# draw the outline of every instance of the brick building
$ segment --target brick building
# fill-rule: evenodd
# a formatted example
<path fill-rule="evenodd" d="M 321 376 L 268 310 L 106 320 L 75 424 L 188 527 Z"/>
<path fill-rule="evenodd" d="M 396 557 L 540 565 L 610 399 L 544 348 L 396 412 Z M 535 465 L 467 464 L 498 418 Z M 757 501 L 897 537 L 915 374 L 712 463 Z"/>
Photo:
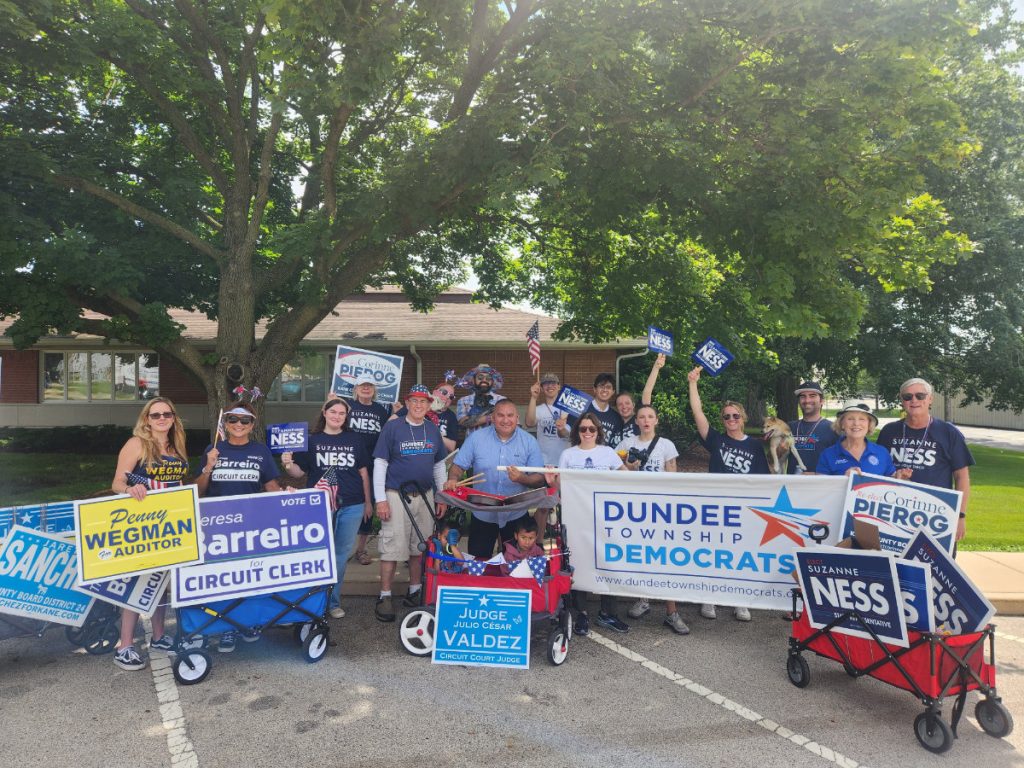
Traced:
<path fill-rule="evenodd" d="M 647 351 L 645 338 L 595 344 L 551 340 L 559 321 L 555 318 L 512 309 L 495 310 L 471 302 L 471 291 L 453 287 L 438 297 L 434 309 L 426 314 L 415 312 L 399 289 L 388 287 L 348 297 L 306 337 L 300 355 L 283 370 L 267 397 L 267 422 L 302 421 L 312 419 L 328 392 L 336 345 L 341 344 L 404 356 L 402 391 L 418 381 L 433 388 L 450 368 L 460 375 L 480 362 L 490 363 L 504 374 L 503 394 L 525 407 L 532 379 L 524 336 L 535 320 L 541 325 L 542 371 L 555 371 L 566 384 L 589 391 L 596 373 L 607 371 L 617 375 L 619 359 Z M 170 360 L 149 351 L 86 335 L 47 337 L 28 350 L 16 350 L 3 332 L 11 322 L 0 322 L 0 426 L 40 427 L 85 424 L 133 425 L 141 401 L 158 394 L 172 399 L 189 427 L 208 428 L 204 390 L 193 377 Z M 173 318 L 185 326 L 184 336 L 212 349 L 217 325 L 199 313 L 173 311 Z"/>

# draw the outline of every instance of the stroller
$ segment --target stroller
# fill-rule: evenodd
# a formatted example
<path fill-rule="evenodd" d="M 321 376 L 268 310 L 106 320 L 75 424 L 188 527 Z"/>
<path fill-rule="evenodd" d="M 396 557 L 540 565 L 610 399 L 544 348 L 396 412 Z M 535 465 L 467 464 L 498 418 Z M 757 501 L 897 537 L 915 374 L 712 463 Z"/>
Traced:
<path fill-rule="evenodd" d="M 498 565 L 488 565 L 482 576 L 447 572 L 441 569 L 432 538 L 429 543 L 417 524 L 410 508 L 409 490 L 420 494 L 420 487 L 413 483 L 406 483 L 399 490 L 399 496 L 420 542 L 420 551 L 427 553 L 424 568 L 424 607 L 413 610 L 402 619 L 399 628 L 399 636 L 403 649 L 414 656 L 429 656 L 433 651 L 435 643 L 437 590 L 442 586 L 471 587 L 497 589 L 532 590 L 531 627 L 547 626 L 546 650 L 548 661 L 555 666 L 561 665 L 567 658 L 573 623 L 568 597 L 571 589 L 571 567 L 568 561 L 568 552 L 562 545 L 564 530 L 556 539 L 549 553 L 548 571 L 541 584 L 534 577 L 522 578 L 501 575 Z M 558 502 L 554 490 L 544 493 L 540 503 L 535 497 L 522 501 L 523 507 L 551 508 Z M 472 509 L 472 503 L 465 500 L 465 493 L 454 493 L 443 493 L 440 500 Z M 503 506 L 505 510 L 514 511 L 517 506 Z M 427 503 L 432 515 L 435 510 Z"/>

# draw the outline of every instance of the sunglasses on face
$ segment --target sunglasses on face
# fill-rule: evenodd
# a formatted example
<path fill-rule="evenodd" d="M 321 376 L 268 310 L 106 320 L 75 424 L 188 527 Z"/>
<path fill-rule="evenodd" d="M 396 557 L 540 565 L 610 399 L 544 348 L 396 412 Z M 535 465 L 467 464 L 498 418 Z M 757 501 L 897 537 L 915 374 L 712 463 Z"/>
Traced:
<path fill-rule="evenodd" d="M 255 419 L 251 416 L 246 416 L 230 415 L 225 417 L 226 422 L 229 424 L 235 424 L 250 425 L 254 423 Z"/>
<path fill-rule="evenodd" d="M 919 401 L 923 401 L 928 397 L 928 393 L 918 392 L 914 393 L 902 393 L 901 398 L 904 402 L 908 402 L 915 399 Z"/>
<path fill-rule="evenodd" d="M 597 433 L 597 426 L 580 426 L 578 430 L 580 434 L 589 433 Z"/>
<path fill-rule="evenodd" d="M 165 412 L 150 412 L 147 417 L 152 420 L 171 419 L 175 416 L 174 411 L 169 411 Z"/>
<path fill-rule="evenodd" d="M 740 414 L 723 414 L 722 419 L 726 421 L 739 420 L 742 418 Z"/>

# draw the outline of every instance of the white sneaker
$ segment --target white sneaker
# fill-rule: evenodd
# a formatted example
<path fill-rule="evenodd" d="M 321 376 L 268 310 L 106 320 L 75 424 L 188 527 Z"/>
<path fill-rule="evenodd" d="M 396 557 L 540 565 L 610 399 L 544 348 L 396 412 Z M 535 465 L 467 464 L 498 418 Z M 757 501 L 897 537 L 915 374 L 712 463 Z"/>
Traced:
<path fill-rule="evenodd" d="M 339 606 L 335 607 L 330 609 L 329 613 L 332 618 L 339 619 L 346 617 L 346 612 Z"/>
<path fill-rule="evenodd" d="M 639 599 L 628 609 L 627 613 L 630 618 L 638 619 L 650 612 L 650 605 L 648 601 L 644 599 Z"/>
<path fill-rule="evenodd" d="M 746 622 L 751 621 L 751 615 L 749 609 L 742 607 L 737 607 L 734 611 L 734 616 L 737 621 Z"/>
<path fill-rule="evenodd" d="M 716 606 L 712 604 L 702 604 L 700 611 L 701 616 L 706 619 L 713 620 L 717 618 L 716 610 Z"/>

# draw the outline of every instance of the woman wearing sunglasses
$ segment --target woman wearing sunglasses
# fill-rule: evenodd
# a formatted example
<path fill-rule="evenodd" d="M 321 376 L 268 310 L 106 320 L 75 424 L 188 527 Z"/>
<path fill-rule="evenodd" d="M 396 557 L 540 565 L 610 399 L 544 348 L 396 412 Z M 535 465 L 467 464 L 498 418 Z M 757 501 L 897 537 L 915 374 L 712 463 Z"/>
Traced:
<path fill-rule="evenodd" d="M 265 444 L 251 439 L 257 417 L 251 405 L 239 402 L 230 405 L 223 415 L 223 425 L 227 439 L 208 446 L 204 452 L 201 472 L 196 482 L 200 496 L 211 497 L 221 497 L 283 490 L 276 479 L 279 473 L 273 454 Z"/>
<path fill-rule="evenodd" d="M 159 397 L 146 402 L 133 429 L 133 435 L 121 449 L 111 487 L 116 493 L 127 494 L 137 501 L 143 501 L 148 490 L 180 486 L 189 474 L 184 428 L 171 401 Z M 113 662 L 122 669 L 133 671 L 145 669 L 146 663 L 134 646 L 134 637 L 139 615 L 125 608 L 122 613 L 120 638 Z M 153 633 L 149 649 L 170 650 L 174 642 L 164 632 L 166 604 L 162 603 L 155 610 L 152 617 Z"/>
<path fill-rule="evenodd" d="M 577 421 L 570 433 L 571 446 L 563 451 L 559 460 L 559 469 L 612 470 L 626 470 L 626 466 L 615 450 L 605 444 L 605 436 L 602 424 L 594 413 L 586 412 Z M 621 633 L 628 632 L 630 626 L 617 617 L 617 601 L 613 595 L 600 595 L 600 611 L 595 621 L 600 625 Z M 589 619 L 586 609 L 586 592 L 572 590 L 573 604 L 576 609 L 575 632 L 581 635 L 589 635 Z M 549 474 L 545 478 L 549 485 L 558 483 L 559 475 Z"/>
<path fill-rule="evenodd" d="M 336 476 L 335 522 L 335 551 L 337 570 L 337 581 L 330 598 L 330 615 L 335 618 L 344 618 L 345 612 L 340 605 L 340 594 L 348 560 L 352 553 L 360 523 L 364 520 L 370 520 L 373 514 L 370 491 L 369 470 L 371 458 L 367 451 L 364 436 L 347 428 L 350 409 L 348 402 L 341 398 L 331 398 L 322 407 L 317 423 L 310 432 L 307 451 L 295 453 L 288 452 L 281 454 L 285 472 L 289 477 L 298 478 L 305 474 L 307 487 L 315 487 L 332 466 Z"/>
<path fill-rule="evenodd" d="M 725 433 L 720 432 L 711 426 L 703 410 L 698 388 L 702 368 L 698 365 L 688 373 L 690 404 L 701 443 L 710 452 L 709 473 L 747 474 L 770 474 L 769 467 L 762 443 L 745 434 L 746 411 L 740 403 L 729 400 L 724 401 L 721 412 L 721 417 Z M 710 603 L 701 606 L 701 615 L 707 619 L 716 619 L 716 607 Z M 733 611 L 737 621 L 751 621 L 750 609 L 738 607 Z"/>

